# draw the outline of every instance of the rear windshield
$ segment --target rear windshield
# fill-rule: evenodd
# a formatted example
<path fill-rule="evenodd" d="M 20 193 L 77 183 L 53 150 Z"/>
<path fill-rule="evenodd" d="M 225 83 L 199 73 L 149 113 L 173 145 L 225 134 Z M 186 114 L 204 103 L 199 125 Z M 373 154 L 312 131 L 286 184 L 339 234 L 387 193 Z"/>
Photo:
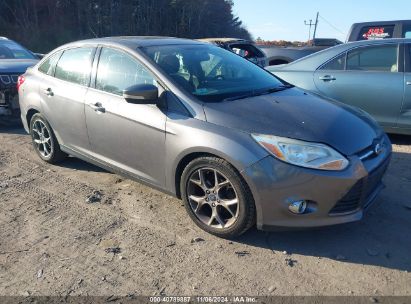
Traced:
<path fill-rule="evenodd" d="M 248 59 L 248 58 L 263 57 L 264 57 L 264 54 L 257 48 L 251 44 L 233 44 L 229 45 L 229 47 L 232 51 L 241 56 Z"/>
<path fill-rule="evenodd" d="M 386 25 L 382 26 L 366 26 L 362 28 L 360 32 L 357 40 L 367 40 L 384 39 L 393 38 L 394 29 L 395 25 Z"/>
<path fill-rule="evenodd" d="M 18 44 L 14 42 L 10 41 L 4 41 L 0 42 L 0 59 L 35 59 L 34 55 L 30 52 Z"/>

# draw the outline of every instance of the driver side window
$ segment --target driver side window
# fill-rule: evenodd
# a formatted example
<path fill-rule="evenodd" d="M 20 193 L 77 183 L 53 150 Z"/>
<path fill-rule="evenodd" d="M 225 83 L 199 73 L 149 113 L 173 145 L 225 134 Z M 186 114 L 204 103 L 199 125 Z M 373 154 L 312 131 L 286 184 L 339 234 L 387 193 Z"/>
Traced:
<path fill-rule="evenodd" d="M 121 96 L 124 89 L 137 84 L 150 84 L 157 85 L 155 78 L 143 65 L 130 55 L 122 51 L 107 48 L 103 48 L 101 52 L 97 70 L 96 83 L 96 89 L 115 94 Z"/>

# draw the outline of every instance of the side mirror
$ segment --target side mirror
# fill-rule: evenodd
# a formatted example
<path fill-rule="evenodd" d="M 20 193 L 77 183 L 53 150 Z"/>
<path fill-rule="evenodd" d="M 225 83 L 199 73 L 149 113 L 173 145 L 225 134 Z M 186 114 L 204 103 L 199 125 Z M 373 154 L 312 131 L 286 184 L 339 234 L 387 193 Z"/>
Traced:
<path fill-rule="evenodd" d="M 158 88 L 155 86 L 151 84 L 137 84 L 139 85 L 134 85 L 123 90 L 123 96 L 127 101 L 127 102 L 139 104 L 155 104 L 158 102 L 159 96 Z"/>

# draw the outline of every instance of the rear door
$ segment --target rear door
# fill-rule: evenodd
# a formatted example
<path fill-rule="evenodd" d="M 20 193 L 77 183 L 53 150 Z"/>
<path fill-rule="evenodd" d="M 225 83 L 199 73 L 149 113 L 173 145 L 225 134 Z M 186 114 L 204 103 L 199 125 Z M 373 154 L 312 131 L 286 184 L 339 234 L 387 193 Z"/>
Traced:
<path fill-rule="evenodd" d="M 149 104 L 135 104 L 127 102 L 121 94 L 124 89 L 137 84 L 157 84 L 155 77 L 149 72 L 145 66 L 130 54 L 122 50 L 102 47 L 99 59 L 94 87 L 87 92 L 85 112 L 88 132 L 92 148 L 92 155 L 96 158 L 125 171 L 151 184 L 163 187 L 165 180 L 165 131 L 166 115 L 157 105 Z"/>
<path fill-rule="evenodd" d="M 90 150 L 90 144 L 88 138 L 85 121 L 84 108 L 84 101 L 90 80 L 92 59 L 96 49 L 92 47 L 82 47 L 64 50 L 53 72 L 54 77 L 49 77 L 45 76 L 40 85 L 40 95 L 43 99 L 42 110 L 55 131 L 61 144 L 71 149 L 86 152 Z M 46 65 L 43 73 L 50 74 Z"/>
<path fill-rule="evenodd" d="M 382 126 L 396 127 L 402 103 L 404 87 L 403 75 L 403 65 L 399 63 L 400 48 L 398 44 L 391 43 L 386 45 L 371 45 L 355 48 L 335 58 L 319 68 L 314 74 L 314 81 L 317 88 L 321 94 L 350 105 L 358 107 L 364 110 L 373 116 Z"/>
<path fill-rule="evenodd" d="M 404 81 L 405 85 L 403 107 L 402 105 L 401 113 L 399 118 L 398 127 L 402 128 L 411 129 L 411 43 L 405 45 L 405 66 Z"/>

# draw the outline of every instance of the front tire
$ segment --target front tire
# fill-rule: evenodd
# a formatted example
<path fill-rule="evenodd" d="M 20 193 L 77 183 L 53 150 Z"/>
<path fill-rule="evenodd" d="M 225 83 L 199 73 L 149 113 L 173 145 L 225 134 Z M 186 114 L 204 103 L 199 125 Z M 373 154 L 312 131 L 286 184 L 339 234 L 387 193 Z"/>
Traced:
<path fill-rule="evenodd" d="M 183 171 L 181 181 L 180 188 L 183 200 L 187 211 L 192 220 L 202 229 L 210 233 L 223 238 L 234 238 L 239 236 L 245 232 L 255 224 L 255 206 L 252 194 L 248 186 L 233 166 L 226 161 L 222 159 L 214 157 L 200 157 L 190 162 Z"/>
<path fill-rule="evenodd" d="M 31 119 L 30 124 L 30 133 L 32 140 L 32 142 L 36 152 L 41 159 L 49 163 L 53 164 L 63 160 L 68 155 L 61 151 L 60 146 L 51 127 L 47 121 L 40 113 L 35 113 Z"/>

